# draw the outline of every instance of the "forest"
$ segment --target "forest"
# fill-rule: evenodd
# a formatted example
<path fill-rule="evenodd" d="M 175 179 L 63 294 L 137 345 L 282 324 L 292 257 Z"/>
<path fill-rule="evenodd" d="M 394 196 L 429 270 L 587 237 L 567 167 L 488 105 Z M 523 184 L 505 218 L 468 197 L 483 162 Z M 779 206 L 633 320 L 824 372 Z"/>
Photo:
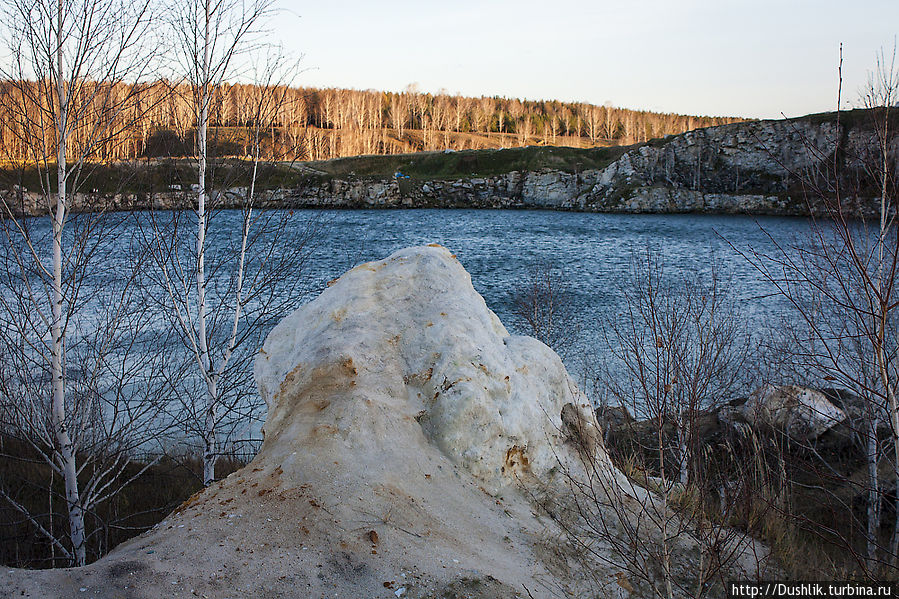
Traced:
<path fill-rule="evenodd" d="M 213 156 L 249 156 L 256 116 L 255 109 L 263 96 L 277 97 L 277 104 L 264 124 L 261 146 L 263 158 L 279 160 L 319 160 L 367 154 L 392 154 L 422 151 L 523 147 L 529 145 L 584 147 L 634 144 L 695 129 L 741 121 L 734 117 L 711 117 L 652 112 L 579 102 L 537 101 L 496 97 L 474 97 L 419 92 L 413 85 L 402 93 L 233 83 L 221 81 L 209 89 L 209 142 Z M 93 160 L 110 161 L 193 155 L 197 132 L 196 90 L 192 86 L 165 80 L 148 83 L 82 81 L 77 91 L 84 97 L 77 105 L 93 118 L 78 119 L 85 127 L 71 131 L 69 142 L 76 151 L 91 146 L 88 152 Z M 0 81 L 0 150 L 6 163 L 29 162 L 32 136 L 53 135 L 39 117 L 45 107 L 37 106 L 49 96 L 40 92 L 45 82 Z M 103 143 L 97 143 L 94 122 L 106 122 Z"/>

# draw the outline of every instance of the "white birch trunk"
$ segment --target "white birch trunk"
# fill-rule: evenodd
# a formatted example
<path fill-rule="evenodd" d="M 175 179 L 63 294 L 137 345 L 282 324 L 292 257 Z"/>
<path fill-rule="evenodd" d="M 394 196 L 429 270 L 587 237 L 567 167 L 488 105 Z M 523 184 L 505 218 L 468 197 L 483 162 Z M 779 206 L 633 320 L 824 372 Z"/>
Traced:
<path fill-rule="evenodd" d="M 893 465 L 897 489 L 895 501 L 895 512 L 896 516 L 893 533 L 890 545 L 890 564 L 895 568 L 899 562 L 899 407 L 891 374 L 887 367 L 885 352 L 887 320 L 887 315 L 885 307 L 881 313 L 881 344 L 879 349 L 878 360 L 885 390 L 887 396 L 891 434 L 894 454 Z M 881 231 L 880 237 L 881 269 L 883 269 L 883 256 L 889 224 L 889 206 L 887 198 L 888 187 L 889 159 L 888 135 L 889 131 L 889 102 L 887 102 L 883 134 L 881 141 L 882 172 L 881 185 L 880 227 Z M 888 306 L 893 298 L 882 298 L 881 306 Z"/>
<path fill-rule="evenodd" d="M 205 487 L 211 484 L 215 481 L 215 467 L 218 455 L 216 448 L 217 436 L 216 431 L 217 407 L 217 387 L 214 379 L 207 382 L 207 397 L 208 401 L 206 413 L 204 444 L 203 479 Z"/>
<path fill-rule="evenodd" d="M 868 470 L 868 487 L 866 543 L 867 547 L 867 558 L 871 566 L 876 566 L 877 554 L 877 536 L 880 524 L 880 504 L 879 481 L 877 463 L 878 454 L 877 447 L 877 415 L 872 415 L 867 419 L 866 436 L 866 459 Z"/>
<path fill-rule="evenodd" d="M 59 103 L 57 151 L 57 203 L 53 217 L 52 261 L 53 265 L 51 338 L 51 376 L 52 398 L 51 423 L 57 446 L 59 464 L 64 478 L 66 501 L 69 518 L 70 538 L 76 567 L 86 564 L 85 529 L 82 505 L 78 485 L 75 449 L 67 428 L 64 369 L 65 359 L 65 345 L 63 337 L 62 244 L 62 234 L 66 213 L 66 189 L 68 106 L 67 90 L 63 78 L 64 59 L 62 46 L 63 14 L 63 2 L 58 0 L 58 43 L 56 52 L 57 68 L 57 98 Z"/>
<path fill-rule="evenodd" d="M 888 117 L 889 106 L 887 102 L 880 147 L 882 161 L 881 168 L 880 226 L 878 241 L 878 269 L 876 287 L 878 305 L 875 323 L 875 363 L 878 370 L 877 374 L 887 400 L 887 407 L 894 453 L 893 468 L 899 482 L 899 410 L 886 355 L 888 320 L 888 311 L 892 298 L 884 296 L 884 289 L 888 288 L 885 284 L 884 261 L 886 257 L 886 245 L 889 232 L 889 212 L 887 179 L 889 170 Z M 895 522 L 890 547 L 890 563 L 895 567 L 899 554 L 899 517 Z M 872 490 L 868 493 L 877 504 L 877 526 L 879 529 L 880 496 Z M 869 555 L 869 559 L 874 560 L 870 546 L 871 542 L 870 499 L 869 502 Z M 869 456 L 869 473 L 873 470 L 873 476 L 877 477 L 877 464 L 871 465 Z M 870 434 L 876 435 L 876 416 L 872 425 L 873 429 Z M 899 510 L 899 493 L 897 493 L 896 506 Z"/>
<path fill-rule="evenodd" d="M 684 414 L 678 414 L 676 426 L 677 430 L 678 446 L 679 482 L 686 487 L 689 477 L 689 461 L 686 424 L 684 421 Z"/>
<path fill-rule="evenodd" d="M 210 30 L 211 10 L 210 0 L 205 1 L 204 33 L 203 44 L 204 53 L 201 73 L 200 108 L 198 123 L 198 178 L 199 192 L 197 213 L 198 221 L 196 282 L 197 286 L 197 331 L 200 365 L 206 384 L 207 393 L 205 405 L 204 466 L 204 486 L 214 482 L 214 470 L 217 454 L 215 449 L 216 437 L 216 422 L 217 388 L 213 377 L 206 326 L 207 315 L 205 271 L 205 240 L 207 216 L 206 211 L 206 203 L 208 196 L 206 179 L 207 161 L 207 139 L 209 96 L 209 70 L 211 34 Z"/>

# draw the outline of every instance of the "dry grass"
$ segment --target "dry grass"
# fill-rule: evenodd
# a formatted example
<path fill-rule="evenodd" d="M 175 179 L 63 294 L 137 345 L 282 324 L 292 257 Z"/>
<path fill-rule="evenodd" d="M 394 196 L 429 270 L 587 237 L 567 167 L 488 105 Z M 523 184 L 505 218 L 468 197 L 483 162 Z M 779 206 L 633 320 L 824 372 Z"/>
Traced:
<path fill-rule="evenodd" d="M 770 431 L 753 430 L 748 436 L 735 439 L 709 438 L 703 448 L 701 479 L 688 489 L 675 487 L 668 492 L 670 504 L 680 513 L 699 514 L 713 522 L 743 531 L 767 544 L 785 577 L 792 580 L 830 580 L 873 577 L 895 579 L 899 574 L 885 565 L 875 572 L 864 570 L 864 501 L 852 500 L 854 484 L 851 476 L 863 456 L 850 456 L 845 446 L 840 454 L 834 449 L 833 463 L 846 473 L 841 478 L 826 470 L 818 456 Z M 638 424 L 631 427 L 621 427 L 608 436 L 608 448 L 616 464 L 633 482 L 658 493 L 658 463 L 649 444 L 642 437 L 649 434 Z M 887 546 L 894 519 L 892 512 L 887 509 L 883 514 L 881 546 Z M 722 503 L 720 494 L 723 485 L 729 485 L 730 496 Z"/>
<path fill-rule="evenodd" d="M 203 466 L 201 457 L 163 458 L 111 499 L 87 514 L 85 519 L 88 532 L 88 555 L 90 560 L 97 559 L 120 543 L 151 528 L 201 488 Z M 64 496 L 63 481 L 22 442 L 3 434 L 0 438 L 0 477 L 5 491 L 28 509 L 45 528 L 63 539 L 67 533 L 67 520 Z M 52 546 L 15 508 L 0 499 L 0 564 L 17 567 L 42 568 L 65 566 L 67 562 Z M 216 466 L 216 476 L 221 478 L 243 466 L 243 462 L 235 459 L 221 458 Z M 140 471 L 144 464 L 132 463 L 125 472 L 125 480 Z"/>

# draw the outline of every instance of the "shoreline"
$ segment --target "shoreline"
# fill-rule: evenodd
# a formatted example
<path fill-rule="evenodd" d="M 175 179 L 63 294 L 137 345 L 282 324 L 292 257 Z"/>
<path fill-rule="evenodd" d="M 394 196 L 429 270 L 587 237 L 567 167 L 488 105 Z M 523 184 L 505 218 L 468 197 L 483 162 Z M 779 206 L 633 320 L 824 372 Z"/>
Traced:
<path fill-rule="evenodd" d="M 853 186 L 853 178 L 865 166 L 858 158 L 871 143 L 872 129 L 860 125 L 808 117 L 784 121 L 753 121 L 697 130 L 625 148 L 576 150 L 570 148 L 538 147 L 344 158 L 331 161 L 273 165 L 273 175 L 283 181 L 277 189 L 274 179 L 260 179 L 256 185 L 270 188 L 259 192 L 253 204 L 259 208 L 390 209 L 402 208 L 535 209 L 622 214 L 733 214 L 757 216 L 814 216 L 834 213 L 831 198 L 817 197 L 810 189 L 826 189 L 831 183 L 808 179 L 837 168 L 843 213 L 862 218 L 877 213 L 877 190 Z M 138 184 L 136 192 L 72 194 L 69 200 L 72 212 L 122 211 L 157 209 L 187 209 L 196 203 L 196 190 L 143 191 Z M 41 195 L 13 186 L 4 197 L 14 216 L 40 214 Z M 151 189 L 166 184 L 157 179 L 177 175 L 178 163 L 159 163 L 154 166 L 135 165 L 131 176 Z M 242 208 L 246 202 L 244 186 L 213 191 L 212 203 L 221 208 Z M 836 151 L 841 158 L 841 164 L 833 166 L 829 158 Z"/>

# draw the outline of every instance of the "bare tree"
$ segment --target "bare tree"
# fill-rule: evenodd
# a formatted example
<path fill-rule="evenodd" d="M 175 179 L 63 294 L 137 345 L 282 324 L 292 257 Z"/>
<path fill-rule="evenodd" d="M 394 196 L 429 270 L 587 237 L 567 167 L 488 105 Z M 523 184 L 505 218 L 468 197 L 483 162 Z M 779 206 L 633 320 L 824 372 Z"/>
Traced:
<path fill-rule="evenodd" d="M 725 580 L 747 580 L 762 577 L 768 565 L 766 552 L 752 537 L 726 524 L 741 517 L 742 505 L 738 502 L 725 503 L 720 513 L 710 509 L 696 495 L 679 487 L 669 479 L 661 479 L 651 467 L 636 460 L 616 464 L 623 472 L 610 468 L 607 460 L 591 456 L 585 449 L 581 451 L 584 474 L 572 468 L 564 472 L 573 490 L 569 496 L 552 500 L 548 496 L 537 500 L 565 534 L 561 541 L 571 548 L 570 554 L 583 560 L 585 576 L 595 575 L 590 562 L 605 564 L 617 570 L 617 584 L 635 596 L 650 596 L 659 598 L 725 596 Z M 757 493 L 759 488 L 758 480 L 767 480 L 767 471 L 763 463 L 747 460 L 733 464 L 730 472 L 734 485 L 740 486 L 747 495 Z M 596 588 L 604 588 L 609 581 L 597 579 Z"/>
<path fill-rule="evenodd" d="M 399 141 L 403 141 L 403 134 L 408 116 L 408 97 L 404 94 L 390 94 L 389 116 L 391 125 L 395 131 Z"/>
<path fill-rule="evenodd" d="M 529 279 L 512 297 L 512 307 L 516 328 L 523 334 L 532 336 L 550 347 L 562 357 L 568 357 L 580 332 L 580 326 L 576 319 L 577 313 L 576 299 L 560 268 L 544 262 L 538 262 L 533 265 Z"/>
<path fill-rule="evenodd" d="M 771 481 L 765 461 L 719 458 L 701 446 L 698 427 L 701 419 L 716 418 L 709 412 L 726 398 L 737 397 L 745 390 L 741 380 L 748 357 L 748 341 L 742 333 L 722 282 L 712 273 L 705 277 L 679 275 L 665 269 L 658 255 L 648 252 L 646 258 L 633 259 L 630 276 L 619 288 L 623 308 L 602 323 L 609 361 L 597 385 L 616 403 L 627 407 L 643 419 L 626 431 L 616 431 L 616 436 L 630 435 L 632 452 L 608 446 L 618 471 L 583 447 L 581 454 L 586 475 L 573 471 L 567 473 L 573 493 L 567 502 L 544 506 L 563 528 L 574 553 L 621 568 L 620 585 L 642 595 L 662 598 L 715 596 L 724 593 L 725 579 L 757 577 L 763 559 L 753 538 L 727 525 L 740 518 L 743 505 L 737 500 L 714 502 L 711 493 L 721 473 L 744 496 L 752 496 Z M 758 448 L 754 444 L 739 459 Z M 737 457 L 737 451 L 720 454 Z"/>
<path fill-rule="evenodd" d="M 899 405 L 896 398 L 899 375 L 897 368 L 897 286 L 899 274 L 899 246 L 896 223 L 897 193 L 897 158 L 894 128 L 899 77 L 894 54 L 888 62 L 882 52 L 862 98 L 870 123 L 845 137 L 839 109 L 836 114 L 836 137 L 829 147 L 819 148 L 807 143 L 810 152 L 819 158 L 821 169 L 812 173 L 793 173 L 808 190 L 808 201 L 824 208 L 823 216 L 812 221 L 810 238 L 796 244 L 771 238 L 777 249 L 770 256 L 744 249 L 745 255 L 793 306 L 797 322 L 785 329 L 791 347 L 789 367 L 819 386 L 837 386 L 859 397 L 862 405 L 851 426 L 867 463 L 866 502 L 866 574 L 873 577 L 886 565 L 895 569 L 899 555 L 899 519 L 895 522 L 891 541 L 883 542 L 880 537 L 883 472 L 888 471 L 899 481 Z M 866 214 L 874 196 L 873 219 L 856 219 L 860 208 Z"/>
<path fill-rule="evenodd" d="M 643 419 L 642 432 L 635 435 L 636 452 L 626 457 L 625 476 L 608 475 L 595 460 L 586 460 L 590 482 L 576 484 L 577 509 L 587 531 L 574 538 L 595 535 L 613 544 L 627 572 L 650 587 L 654 596 L 670 598 L 677 596 L 700 597 L 710 592 L 710 584 L 723 578 L 732 567 L 745 566 L 754 542 L 722 524 L 733 517 L 737 505 L 722 503 L 719 514 L 712 509 L 709 494 L 711 464 L 701 448 L 698 423 L 727 398 L 737 397 L 746 388 L 743 378 L 749 358 L 749 344 L 726 293 L 726 288 L 713 269 L 707 276 L 676 274 L 665 268 L 658 254 L 647 251 L 647 256 L 633 259 L 629 278 L 618 288 L 624 308 L 602 324 L 607 354 L 612 356 L 603 369 L 600 384 L 613 403 L 626 407 Z M 694 570 L 685 575 L 675 565 L 681 552 L 695 553 Z M 733 480 L 749 485 L 747 473 L 731 467 Z"/>
<path fill-rule="evenodd" d="M 698 470 L 696 421 L 699 416 L 719 406 L 728 398 L 735 398 L 748 387 L 745 375 L 750 356 L 748 339 L 739 325 L 735 310 L 714 267 L 707 276 L 685 275 L 681 279 L 667 271 L 658 254 L 647 252 L 646 258 L 633 259 L 629 278 L 619 291 L 625 302 L 620 317 L 608 319 L 603 328 L 608 350 L 615 358 L 608 363 L 602 376 L 603 382 L 613 402 L 626 407 L 654 422 L 655 449 L 659 462 L 660 476 L 674 476 L 681 485 L 687 485 Z M 662 464 L 672 465 L 667 475 Z M 673 442 L 667 431 L 673 427 Z"/>
<path fill-rule="evenodd" d="M 101 451 L 99 446 L 111 438 L 104 404 L 108 393 L 100 389 L 105 359 L 119 322 L 94 324 L 77 317 L 85 302 L 85 281 L 102 244 L 99 218 L 89 216 L 74 224 L 69 215 L 84 170 L 95 160 L 106 155 L 105 148 L 116 135 L 124 109 L 136 90 L 137 81 L 148 73 L 149 58 L 142 49 L 151 22 L 149 1 L 125 2 L 118 0 L 64 0 L 32 1 L 10 0 L 3 3 L 2 9 L 12 62 L 1 74 L 15 94 L 3 95 L 4 109 L 17 121 L 26 153 L 25 165 L 38 171 L 41 189 L 37 194 L 40 210 L 49 216 L 50 229 L 37 237 L 29 223 L 11 218 L 3 223 L 8 252 L 7 289 L 16 295 L 3 295 L 6 312 L 3 335 L 8 355 L 17 357 L 20 366 L 32 365 L 4 389 L 15 426 L 25 428 L 29 441 L 64 480 L 69 524 L 69 544 L 52 540 L 75 565 L 83 565 L 87 558 L 84 513 L 110 489 L 126 454 L 120 453 L 110 466 L 91 471 L 90 481 L 82 487 L 78 475 L 86 470 L 77 464 L 82 451 Z M 87 347 L 97 362 L 79 372 L 69 359 L 72 351 Z M 19 197 L 4 200 L 5 216 L 13 217 Z M 53 538 L 52 533 L 33 520 L 37 530 Z"/>
<path fill-rule="evenodd" d="M 37 532 L 54 545 L 64 564 L 81 564 L 109 549 L 103 542 L 105 522 L 98 508 L 155 463 L 151 459 L 136 469 L 128 468 L 134 458 L 159 449 L 165 438 L 167 421 L 161 417 L 163 404 L 156 399 L 154 376 L 163 367 L 164 354 L 153 338 L 154 314 L 141 302 L 134 279 L 139 262 L 129 238 L 133 230 L 127 215 L 84 215 L 73 218 L 67 227 L 68 255 L 75 263 L 65 269 L 63 292 L 65 298 L 63 379 L 66 402 L 62 419 L 74 459 L 65 463 L 57 432 L 55 408 L 47 391 L 54 381 L 47 334 L 41 335 L 45 319 L 36 306 L 46 298 L 42 269 L 23 260 L 53 232 L 43 223 L 3 221 L 4 241 L 8 243 L 0 274 L 0 348 L 4 372 L 0 377 L 0 434 L 15 440 L 25 451 L 2 456 L 11 460 L 33 460 L 36 456 L 66 483 L 64 502 L 69 514 L 69 540 L 65 543 L 53 521 L 54 488 L 50 480 L 47 506 L 35 512 L 33 503 L 19 497 L 23 490 L 13 478 L 0 482 L 0 497 L 23 514 Z M 73 486 L 81 520 L 80 538 L 71 539 Z M 74 467 L 77 485 L 66 480 L 66 466 Z"/>
<path fill-rule="evenodd" d="M 895 222 L 899 197 L 896 178 L 899 174 L 899 156 L 893 142 L 892 117 L 899 94 L 899 67 L 896 63 L 896 45 L 888 63 L 882 51 L 877 59 L 876 71 L 870 75 L 862 103 L 872 114 L 876 162 L 869 163 L 868 173 L 879 189 L 879 224 L 874 251 L 874 262 L 869 269 L 859 269 L 867 291 L 865 305 L 870 325 L 865 327 L 874 357 L 877 388 L 885 403 L 889 420 L 893 450 L 893 474 L 899 485 L 899 402 L 897 398 L 899 374 L 896 370 L 896 352 L 899 348 L 899 341 L 896 337 L 897 277 L 899 273 L 899 246 Z M 891 567 L 896 568 L 899 563 L 899 486 L 895 500 L 896 520 L 889 550 Z M 849 235 L 843 235 L 849 242 L 850 252 L 859 246 Z M 865 264 L 856 257 L 854 265 Z"/>
<path fill-rule="evenodd" d="M 288 99 L 288 84 L 298 70 L 276 51 L 256 63 L 257 83 L 253 100 L 245 106 L 251 123 L 250 161 L 241 186 L 235 187 L 238 181 L 214 180 L 206 170 L 217 163 L 208 155 L 207 138 L 211 92 L 229 73 L 237 55 L 246 60 L 248 48 L 272 6 L 268 1 L 217 3 L 205 1 L 185 7 L 180 24 L 181 49 L 199 125 L 197 139 L 198 190 L 196 207 L 191 214 L 156 212 L 145 226 L 147 249 L 157 267 L 147 274 L 151 298 L 170 317 L 177 345 L 186 350 L 186 361 L 174 360 L 168 376 L 175 400 L 174 415 L 188 437 L 202 440 L 204 485 L 215 481 L 215 465 L 224 448 L 238 437 L 245 437 L 258 422 L 259 399 L 247 381 L 253 353 L 271 320 L 282 317 L 304 291 L 300 274 L 314 225 L 298 224 L 289 212 L 256 211 L 263 139 L 270 132 L 274 144 L 274 125 Z M 220 209 L 228 197 L 241 206 L 239 222 L 230 211 Z"/>
<path fill-rule="evenodd" d="M 189 88 L 197 126 L 196 150 L 198 183 L 197 209 L 196 264 L 191 270 L 191 276 L 195 281 L 196 296 L 195 303 L 185 305 L 186 310 L 193 306 L 195 314 L 178 313 L 178 320 L 194 352 L 206 386 L 206 409 L 204 437 L 204 484 L 210 484 L 214 479 L 214 469 L 216 458 L 216 428 L 219 406 L 218 381 L 228 362 L 224 357 L 221 364 L 215 365 L 210 354 L 210 337 L 207 329 L 208 313 L 206 270 L 206 239 L 210 194 L 207 176 L 209 157 L 208 134 L 210 105 L 214 89 L 233 73 L 235 63 L 248 49 L 264 20 L 271 13 L 272 0 L 228 0 L 224 1 L 197 0 L 179 4 L 173 22 L 181 64 Z M 183 296 L 185 289 L 175 291 L 169 283 L 172 297 Z"/>

